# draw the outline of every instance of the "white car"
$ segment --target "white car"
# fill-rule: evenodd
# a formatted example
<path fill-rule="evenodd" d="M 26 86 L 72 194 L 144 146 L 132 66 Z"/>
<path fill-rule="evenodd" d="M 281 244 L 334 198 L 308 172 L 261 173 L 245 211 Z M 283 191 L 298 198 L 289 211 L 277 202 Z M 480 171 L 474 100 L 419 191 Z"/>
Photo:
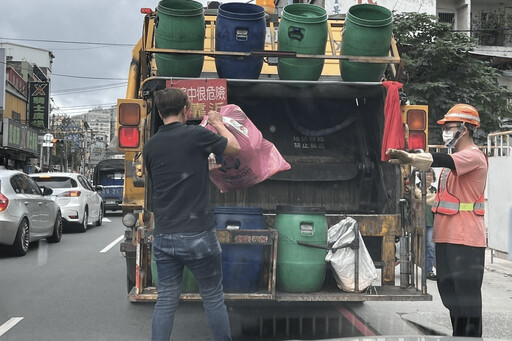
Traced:
<path fill-rule="evenodd" d="M 101 226 L 104 212 L 102 199 L 98 192 L 103 188 L 100 186 L 93 187 L 87 179 L 82 175 L 78 173 L 54 172 L 49 172 L 43 173 L 29 174 L 39 186 L 45 186 L 51 188 L 56 201 L 61 208 L 63 218 L 65 223 L 77 226 L 81 232 L 85 232 L 92 221 L 97 226 Z"/>
<path fill-rule="evenodd" d="M 45 238 L 51 243 L 56 243 L 60 241 L 62 236 L 62 225 L 61 212 L 57 203 L 51 198 L 52 190 L 49 188 L 40 188 L 29 176 L 22 172 L 13 170 L 0 170 L 0 245 L 8 245 L 12 254 L 19 256 L 24 256 L 27 252 L 29 247 L 29 243 L 40 239 Z"/>

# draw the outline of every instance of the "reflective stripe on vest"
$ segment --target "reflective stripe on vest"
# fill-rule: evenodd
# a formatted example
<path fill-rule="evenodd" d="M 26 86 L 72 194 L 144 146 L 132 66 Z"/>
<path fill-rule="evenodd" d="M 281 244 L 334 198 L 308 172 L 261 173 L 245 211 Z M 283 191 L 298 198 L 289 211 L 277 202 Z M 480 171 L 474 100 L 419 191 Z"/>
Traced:
<path fill-rule="evenodd" d="M 451 173 L 451 169 L 444 168 L 441 173 L 438 186 L 439 188 L 435 198 L 435 202 L 432 206 L 432 212 L 441 214 L 450 215 L 454 215 L 461 211 L 472 211 L 478 215 L 484 215 L 485 211 L 484 204 L 484 194 L 482 194 L 478 200 L 474 203 L 460 203 L 460 200 L 455 196 L 448 192 L 446 186 L 448 178 Z"/>

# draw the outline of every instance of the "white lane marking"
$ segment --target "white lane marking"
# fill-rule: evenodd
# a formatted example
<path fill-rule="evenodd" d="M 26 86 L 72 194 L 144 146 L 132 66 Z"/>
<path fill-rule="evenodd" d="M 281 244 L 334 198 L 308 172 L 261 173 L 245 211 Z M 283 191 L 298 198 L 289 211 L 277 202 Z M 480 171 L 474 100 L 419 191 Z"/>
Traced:
<path fill-rule="evenodd" d="M 103 217 L 102 222 L 110 222 L 108 223 L 112 222 L 110 219 Z"/>
<path fill-rule="evenodd" d="M 0 327 L 0 336 L 4 335 L 7 332 L 23 319 L 23 317 L 14 317 L 12 318 L 2 325 Z"/>
<path fill-rule="evenodd" d="M 121 241 L 124 237 L 124 235 L 122 235 L 119 237 L 99 252 L 101 253 L 105 253 L 111 249 L 114 246 Z"/>

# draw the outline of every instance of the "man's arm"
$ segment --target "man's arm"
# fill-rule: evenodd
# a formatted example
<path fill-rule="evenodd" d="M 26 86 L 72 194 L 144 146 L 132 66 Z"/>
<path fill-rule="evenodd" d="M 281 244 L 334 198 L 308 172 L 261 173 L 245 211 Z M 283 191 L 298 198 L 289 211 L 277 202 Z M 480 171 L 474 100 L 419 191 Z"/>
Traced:
<path fill-rule="evenodd" d="M 224 153 L 225 155 L 234 156 L 238 155 L 241 149 L 239 144 L 237 140 L 233 134 L 225 127 L 222 121 L 222 116 L 219 112 L 213 111 L 208 112 L 208 123 L 212 125 L 217 131 L 220 136 L 226 137 L 228 141 Z"/>

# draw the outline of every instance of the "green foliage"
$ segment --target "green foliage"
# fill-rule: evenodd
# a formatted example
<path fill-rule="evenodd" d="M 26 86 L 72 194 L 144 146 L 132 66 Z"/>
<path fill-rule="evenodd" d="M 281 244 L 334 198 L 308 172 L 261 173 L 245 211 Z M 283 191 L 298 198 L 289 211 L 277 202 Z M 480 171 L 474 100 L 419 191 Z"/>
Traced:
<path fill-rule="evenodd" d="M 437 120 L 442 118 L 449 108 L 457 103 L 467 103 L 476 107 L 480 115 L 482 129 L 486 132 L 499 130 L 501 119 L 512 118 L 512 108 L 508 103 L 508 99 L 512 98 L 512 92 L 498 85 L 499 71 L 486 63 L 471 56 L 470 52 L 475 46 L 475 41 L 471 38 L 464 34 L 451 31 L 449 25 L 438 22 L 436 17 L 420 13 L 395 13 L 393 31 L 400 54 L 405 63 L 403 76 L 401 80 L 404 84 L 404 91 L 408 96 L 412 104 L 428 104 L 430 115 L 429 119 L 431 124 L 435 124 Z"/>
<path fill-rule="evenodd" d="M 506 42 L 512 40 L 511 28 L 512 30 L 512 15 L 507 15 L 505 12 L 505 7 L 500 9 L 487 12 L 482 12 L 473 20 L 474 36 L 480 45 L 499 46 L 504 46 Z"/>

